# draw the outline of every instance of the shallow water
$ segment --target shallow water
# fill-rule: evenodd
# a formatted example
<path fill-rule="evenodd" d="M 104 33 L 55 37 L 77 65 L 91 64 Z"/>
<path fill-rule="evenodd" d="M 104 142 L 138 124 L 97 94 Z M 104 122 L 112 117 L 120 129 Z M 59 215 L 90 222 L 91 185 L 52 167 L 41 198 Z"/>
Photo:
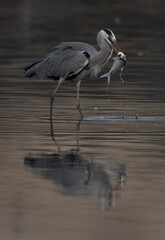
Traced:
<path fill-rule="evenodd" d="M 164 62 L 165 58 L 164 43 L 164 1 L 140 1 L 133 3 L 128 0 L 123 2 L 115 1 L 109 7 L 109 1 L 102 2 L 96 1 L 51 1 L 41 2 L 35 1 L 17 1 L 18 5 L 10 1 L 3 2 L 1 7 L 0 66 L 0 131 L 1 135 L 0 144 L 0 194 L 0 231 L 2 240 L 25 239 L 77 239 L 81 240 L 102 239 L 128 239 L 164 240 L 165 230 L 165 195 L 164 191 L 165 185 L 165 101 Z M 116 34 L 121 49 L 126 53 L 128 62 L 123 75 L 124 83 L 120 81 L 120 73 L 113 74 L 107 96 L 106 92 L 106 79 L 84 80 L 80 90 L 80 98 L 84 119 L 79 122 L 79 115 L 76 109 L 76 90 L 74 85 L 63 84 L 56 95 L 52 125 L 49 120 L 49 98 L 56 85 L 53 81 L 23 78 L 23 67 L 41 58 L 60 42 L 68 40 L 84 41 L 96 46 L 95 37 L 98 30 L 106 27 L 111 28 Z M 104 69 L 103 73 L 109 70 L 111 63 Z"/>

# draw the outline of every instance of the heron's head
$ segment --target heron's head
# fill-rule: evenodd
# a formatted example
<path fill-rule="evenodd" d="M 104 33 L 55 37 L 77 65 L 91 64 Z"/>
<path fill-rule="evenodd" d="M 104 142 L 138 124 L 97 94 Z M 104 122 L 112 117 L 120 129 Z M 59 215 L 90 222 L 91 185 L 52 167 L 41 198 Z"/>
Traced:
<path fill-rule="evenodd" d="M 103 29 L 105 30 L 101 30 L 99 33 L 100 36 L 101 34 L 101 37 L 107 41 L 112 47 L 117 54 L 121 51 L 118 46 L 117 43 L 116 38 L 113 32 L 109 29 Z"/>

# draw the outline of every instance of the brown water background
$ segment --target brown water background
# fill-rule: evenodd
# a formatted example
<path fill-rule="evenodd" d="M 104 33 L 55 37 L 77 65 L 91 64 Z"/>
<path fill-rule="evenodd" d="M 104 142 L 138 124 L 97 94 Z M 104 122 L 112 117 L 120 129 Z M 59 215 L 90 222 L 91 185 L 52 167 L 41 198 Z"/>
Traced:
<path fill-rule="evenodd" d="M 165 103 L 165 47 L 164 14 L 165 4 L 164 0 L 117 1 L 63 0 L 58 1 L 20 0 L 12 1 L 6 0 L 1 2 L 0 12 L 0 135 L 0 235 L 2 240 L 34 240 L 38 239 L 77 240 L 110 240 L 136 240 L 143 239 L 148 240 L 165 239 Z M 75 85 L 63 84 L 59 90 L 55 102 L 53 123 L 54 139 L 50 135 L 49 108 L 49 98 L 57 84 L 50 80 L 29 79 L 23 78 L 23 68 L 43 57 L 62 41 L 85 41 L 96 47 L 96 35 L 99 30 L 104 28 L 111 28 L 116 36 L 120 47 L 127 56 L 127 64 L 123 75 L 124 83 L 120 83 L 119 73 L 113 74 L 109 88 L 108 95 L 106 97 L 106 79 L 83 80 L 80 91 L 80 100 L 85 119 L 79 122 L 79 115 L 76 109 L 76 90 Z M 113 116 L 114 120 L 97 120 L 102 117 Z M 107 72 L 111 66 L 112 60 L 106 67 L 103 72 Z"/>

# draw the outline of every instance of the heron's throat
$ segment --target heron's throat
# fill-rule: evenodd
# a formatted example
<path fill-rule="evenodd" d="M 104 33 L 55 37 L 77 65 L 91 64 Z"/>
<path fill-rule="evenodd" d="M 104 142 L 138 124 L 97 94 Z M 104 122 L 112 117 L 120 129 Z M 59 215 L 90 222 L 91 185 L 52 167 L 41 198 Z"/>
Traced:
<path fill-rule="evenodd" d="M 101 65 L 105 65 L 111 57 L 113 52 L 113 49 L 110 43 L 105 39 L 104 40 L 104 44 L 102 44 L 101 48 L 99 53 L 101 61 Z"/>
<path fill-rule="evenodd" d="M 105 48 L 105 58 L 102 63 L 102 65 L 106 64 L 111 57 L 113 52 L 113 49 L 110 43 L 105 39 L 106 42 L 108 47 Z"/>
<path fill-rule="evenodd" d="M 108 61 L 110 59 L 113 52 L 113 48 L 111 46 L 109 42 L 105 41 L 100 45 L 100 52 L 99 50 L 91 60 L 90 63 L 90 71 L 91 77 L 96 77 L 102 69 L 104 66 Z"/>

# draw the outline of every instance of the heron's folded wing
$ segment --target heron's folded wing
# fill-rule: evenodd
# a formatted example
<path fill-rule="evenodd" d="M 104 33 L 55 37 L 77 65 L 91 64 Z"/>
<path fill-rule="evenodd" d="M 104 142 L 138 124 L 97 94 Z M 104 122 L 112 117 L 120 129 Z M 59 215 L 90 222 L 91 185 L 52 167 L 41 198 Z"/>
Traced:
<path fill-rule="evenodd" d="M 72 47 L 68 47 L 64 49 L 58 49 L 47 56 L 41 61 L 36 70 L 36 74 L 37 74 L 43 77 L 61 78 L 62 77 L 67 78 L 67 76 L 74 74 L 80 71 L 89 64 L 90 59 L 90 55 L 87 52 L 73 49 Z"/>

